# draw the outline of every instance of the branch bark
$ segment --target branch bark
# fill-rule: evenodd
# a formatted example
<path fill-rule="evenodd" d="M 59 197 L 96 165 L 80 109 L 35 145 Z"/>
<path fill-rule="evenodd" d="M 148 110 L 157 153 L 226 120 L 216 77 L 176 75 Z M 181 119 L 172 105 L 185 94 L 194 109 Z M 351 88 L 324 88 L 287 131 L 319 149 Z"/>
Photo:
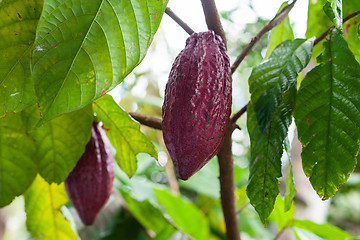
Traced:
<path fill-rule="evenodd" d="M 272 29 L 276 26 L 280 24 L 286 17 L 290 11 L 293 7 L 297 0 L 295 0 L 290 4 L 289 4 L 283 8 L 280 12 L 276 14 L 274 18 L 264 25 L 264 27 L 253 37 L 248 45 L 244 48 L 231 67 L 231 73 L 234 73 L 237 68 L 254 46 L 260 39 L 264 34 Z"/>
<path fill-rule="evenodd" d="M 165 11 L 166 14 L 176 22 L 180 26 L 190 35 L 195 32 L 181 19 L 169 8 L 167 7 Z"/>
<path fill-rule="evenodd" d="M 335 28 L 335 26 L 332 26 L 323 33 L 318 37 L 314 40 L 314 46 L 318 44 L 321 41 L 326 38 L 326 37 L 331 30 Z M 344 23 L 352 18 L 353 18 L 360 14 L 360 10 L 359 10 L 355 12 L 350 14 L 344 18 L 343 19 L 343 23 Z"/>
<path fill-rule="evenodd" d="M 238 119 L 247 111 L 247 108 L 249 103 L 247 103 L 244 107 L 234 114 L 233 115 L 230 120 L 231 123 L 235 124 Z"/>
<path fill-rule="evenodd" d="M 150 127 L 155 129 L 162 130 L 162 120 L 157 118 L 152 117 L 145 115 L 134 112 L 128 112 L 129 115 L 143 125 Z"/>
<path fill-rule="evenodd" d="M 206 22 L 207 25 L 209 30 L 213 30 L 216 34 L 220 36 L 222 39 L 226 48 L 227 48 L 227 43 L 226 36 L 221 23 L 219 15 L 217 10 L 216 5 L 214 0 L 201 0 Z"/>
<path fill-rule="evenodd" d="M 238 221 L 238 218 L 235 201 L 235 196 L 234 192 L 235 188 L 234 177 L 232 148 L 232 142 L 231 135 L 235 128 L 235 124 L 230 123 L 222 146 L 218 154 L 217 153 L 220 170 L 220 187 L 221 201 L 226 227 L 226 231 L 227 239 L 236 240 L 240 240 L 240 229 Z"/>
<path fill-rule="evenodd" d="M 230 122 L 227 131 L 222 147 L 217 155 L 220 169 L 220 177 L 219 175 L 220 185 L 221 203 L 226 227 L 226 231 L 227 239 L 236 240 L 240 240 L 240 229 L 237 215 L 234 190 L 235 190 L 235 185 L 233 177 L 234 176 L 233 167 L 232 143 L 231 135 L 237 126 L 235 123 Z M 227 43 L 226 38 L 220 19 L 214 0 L 201 0 L 206 21 L 208 29 L 212 30 L 221 37 L 223 41 L 226 48 L 227 48 Z"/>

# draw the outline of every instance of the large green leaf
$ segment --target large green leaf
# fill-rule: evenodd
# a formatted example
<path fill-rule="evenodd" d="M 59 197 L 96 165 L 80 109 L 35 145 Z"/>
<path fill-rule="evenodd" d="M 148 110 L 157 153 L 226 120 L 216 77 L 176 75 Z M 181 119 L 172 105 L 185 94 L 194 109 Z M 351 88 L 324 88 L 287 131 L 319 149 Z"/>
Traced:
<path fill-rule="evenodd" d="M 251 99 L 256 115 L 257 120 L 261 131 L 266 134 L 269 121 L 271 121 L 274 113 L 282 102 L 283 93 L 285 92 L 296 82 L 298 74 L 308 63 L 310 59 L 313 42 L 311 40 L 301 39 L 296 39 L 294 40 L 288 40 L 283 42 L 275 49 L 267 60 L 255 67 L 249 79 Z"/>
<path fill-rule="evenodd" d="M 325 48 L 324 52 L 319 56 L 318 61 L 322 63 L 307 74 L 301 84 L 297 99 L 297 107 L 295 113 L 295 118 L 298 129 L 299 138 L 303 145 L 302 159 L 304 172 L 310 179 L 310 181 L 320 197 L 326 199 L 334 195 L 341 184 L 345 183 L 356 164 L 356 156 L 359 150 L 360 136 L 360 67 L 343 38 L 342 33 L 335 28 L 331 33 L 329 41 L 324 44 Z"/>
<path fill-rule="evenodd" d="M 0 3 L 0 77 L 0 117 L 4 116 L 7 112 L 19 111 L 36 102 L 35 97 L 35 93 L 30 71 L 30 55 L 33 43 L 34 43 L 37 23 L 42 10 L 43 0 L 10 0 L 1 2 Z"/>
<path fill-rule="evenodd" d="M 31 184 L 35 177 L 37 172 L 36 166 L 33 160 L 35 153 L 35 146 L 31 139 L 27 136 L 25 126 L 23 123 L 21 113 L 10 113 L 0 119 L 0 208 L 8 204 L 13 200 L 15 196 L 21 195 Z"/>
<path fill-rule="evenodd" d="M 91 127 L 93 120 L 92 109 L 90 104 L 89 106 L 71 113 L 65 114 L 50 121 L 41 126 L 30 133 L 31 137 L 33 138 L 37 148 L 36 159 L 39 173 L 46 181 L 50 183 L 54 182 L 59 183 L 63 182 L 75 166 L 80 157 L 84 153 L 85 147 L 90 138 L 91 132 Z"/>
<path fill-rule="evenodd" d="M 83 107 L 112 89 L 123 80 L 126 75 L 132 71 L 134 67 L 138 65 L 144 57 L 149 46 L 160 23 L 167 1 L 149 0 L 118 1 L 114 0 L 94 0 L 90 1 L 84 0 L 45 0 L 42 15 L 39 22 L 36 39 L 33 50 L 31 66 L 37 96 L 44 122 L 57 116 Z"/>
<path fill-rule="evenodd" d="M 266 61 L 255 67 L 250 77 L 250 85 L 251 101 L 248 107 L 248 127 L 251 144 L 251 163 L 249 181 L 247 189 L 247 193 L 251 203 L 253 205 L 263 221 L 268 217 L 273 208 L 276 197 L 279 192 L 277 178 L 281 177 L 281 158 L 283 151 L 283 143 L 286 137 L 288 128 L 291 122 L 291 115 L 295 106 L 296 86 L 296 82 L 298 74 L 307 64 L 310 59 L 312 45 L 312 41 L 303 39 L 287 40 L 277 47 Z"/>
<path fill-rule="evenodd" d="M 294 39 L 294 35 L 290 23 L 289 18 L 287 15 L 286 17 L 281 23 L 271 30 L 270 40 L 269 42 L 268 49 L 266 54 L 266 58 L 269 57 L 272 52 L 277 45 L 286 40 L 293 39 Z M 278 13 L 279 12 L 286 6 L 288 5 L 288 2 L 284 2 L 279 9 Z"/>
<path fill-rule="evenodd" d="M 103 122 L 106 133 L 112 145 L 116 150 L 115 159 L 122 170 L 130 177 L 135 174 L 137 167 L 137 161 L 136 156 L 140 153 L 147 153 L 157 159 L 157 150 L 153 145 L 140 131 L 140 125 L 131 118 L 113 99 L 110 95 L 106 95 L 93 103 L 95 113 L 98 119 Z"/>
<path fill-rule="evenodd" d="M 164 208 L 164 212 L 168 214 L 171 220 L 174 224 L 178 226 L 180 230 L 197 240 L 208 239 L 208 222 L 197 207 L 192 203 L 190 201 L 186 201 L 179 196 L 174 196 L 168 190 L 163 190 L 155 189 L 156 196 L 159 203 Z"/>
<path fill-rule="evenodd" d="M 60 209 L 62 205 L 66 204 L 68 200 L 65 189 L 64 184 L 58 185 L 54 183 L 53 184 L 49 184 L 38 175 L 31 186 L 24 195 L 25 199 L 25 210 L 27 215 L 26 224 L 27 227 L 32 236 L 37 239 L 56 240 L 69 240 L 76 239 L 76 236 L 70 226 L 70 224 L 62 215 Z"/>
<path fill-rule="evenodd" d="M 327 223 L 325 224 L 317 224 L 308 220 L 293 220 L 290 225 L 293 229 L 294 228 L 296 233 L 298 228 L 303 229 L 315 234 L 316 235 L 322 239 L 333 240 L 343 240 L 352 239 L 351 235 L 350 234 L 343 231 L 342 230 Z M 315 238 L 309 238 L 313 240 Z"/>

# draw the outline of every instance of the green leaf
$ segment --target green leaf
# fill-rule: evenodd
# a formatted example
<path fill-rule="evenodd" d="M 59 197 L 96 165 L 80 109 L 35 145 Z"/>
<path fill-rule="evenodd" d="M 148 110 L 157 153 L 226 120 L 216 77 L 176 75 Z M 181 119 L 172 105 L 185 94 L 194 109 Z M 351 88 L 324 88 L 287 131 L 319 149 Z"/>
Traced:
<path fill-rule="evenodd" d="M 152 230 L 158 238 L 160 235 L 164 236 L 163 234 L 167 235 L 167 239 L 177 230 L 167 222 L 168 221 L 164 216 L 161 210 L 156 207 L 149 199 L 139 200 L 134 197 L 130 188 L 123 188 L 119 190 L 127 205 L 127 208 L 131 215 L 135 217 L 144 228 Z M 151 221 L 148 220 L 151 219 Z"/>
<path fill-rule="evenodd" d="M 331 2 L 328 1 L 324 4 L 323 9 L 326 14 L 335 25 L 338 29 L 342 29 L 343 20 L 342 13 L 342 0 L 330 0 Z"/>
<path fill-rule="evenodd" d="M 330 27 L 334 24 L 329 20 L 329 19 L 323 10 L 323 5 L 328 1 L 326 0 L 321 0 L 315 1 L 309 0 L 308 16 L 306 34 L 306 38 L 318 37 Z M 312 52 L 313 56 L 315 57 L 319 55 L 321 53 L 322 49 L 319 43 L 314 48 Z"/>
<path fill-rule="evenodd" d="M 45 0 L 42 15 L 39 22 L 36 39 L 33 51 L 31 65 L 36 94 L 40 105 L 40 109 L 43 115 L 43 121 L 49 120 L 57 116 L 83 107 L 112 89 L 118 84 L 142 61 L 160 23 L 167 1 L 149 0 L 120 1 L 114 0 L 105 1 L 101 0 L 61 0 L 57 1 Z"/>
<path fill-rule="evenodd" d="M 34 87 L 30 71 L 30 54 L 35 39 L 36 27 L 42 10 L 43 0 L 27 0 L 23 1 L 15 0 L 0 2 L 0 77 L 0 118 L 9 112 L 19 111 L 36 102 Z"/>
<path fill-rule="evenodd" d="M 289 168 L 288 173 L 286 179 L 286 184 L 285 201 L 284 209 L 285 211 L 289 211 L 294 201 L 293 200 L 295 196 L 296 192 L 294 179 L 293 175 L 292 166 L 291 162 L 289 162 Z"/>
<path fill-rule="evenodd" d="M 295 113 L 295 120 L 298 128 L 299 138 L 303 145 L 302 160 L 304 172 L 309 177 L 313 187 L 321 198 L 326 199 L 334 195 L 342 183 L 345 183 L 356 164 L 356 156 L 359 150 L 360 140 L 360 67 L 343 38 L 342 34 L 339 30 L 335 29 L 331 32 L 330 41 L 324 43 L 325 48 L 324 52 L 319 56 L 318 61 L 322 63 L 307 74 L 301 84 L 297 99 L 297 107 Z"/>
<path fill-rule="evenodd" d="M 70 224 L 62 215 L 60 209 L 62 205 L 66 204 L 68 200 L 65 189 L 64 184 L 58 185 L 54 183 L 50 185 L 38 175 L 32 185 L 24 195 L 25 199 L 25 210 L 27 215 L 26 224 L 27 227 L 32 236 L 37 239 L 56 240 L 65 240 L 76 239 L 76 236 L 70 226 Z"/>
<path fill-rule="evenodd" d="M 309 62 L 313 43 L 309 40 L 303 39 L 287 40 L 282 43 L 275 49 L 267 60 L 254 68 L 249 80 L 250 84 L 251 101 L 248 108 L 248 127 L 251 144 L 251 162 L 249 182 L 247 189 L 247 193 L 251 203 L 259 214 L 263 222 L 268 217 L 272 210 L 274 205 L 275 199 L 279 192 L 277 178 L 281 177 L 281 158 L 283 151 L 282 145 L 286 137 L 288 128 L 291 122 L 291 115 L 295 105 L 296 87 L 296 83 L 298 74 Z"/>
<path fill-rule="evenodd" d="M 290 211 L 285 211 L 285 202 L 280 195 L 278 195 L 274 206 L 274 210 L 269 217 L 269 220 L 276 223 L 278 227 L 279 232 L 280 231 L 286 227 L 290 225 L 290 224 L 293 219 L 294 214 L 295 206 L 296 205 L 292 204 L 289 210 Z"/>
<path fill-rule="evenodd" d="M 6 206 L 17 196 L 21 195 L 30 186 L 36 175 L 37 169 L 33 160 L 35 153 L 35 146 L 31 139 L 27 136 L 25 126 L 22 120 L 21 113 L 10 113 L 0 119 L 0 207 Z"/>
<path fill-rule="evenodd" d="M 116 104 L 111 96 L 106 95 L 93 103 L 95 113 L 98 119 L 103 122 L 105 131 L 112 145 L 116 150 L 115 159 L 122 170 L 130 177 L 135 174 L 137 167 L 136 155 L 140 153 L 147 153 L 157 159 L 157 150 L 153 145 L 140 131 L 140 125 L 131 118 L 129 116 L 118 104 Z"/>
<path fill-rule="evenodd" d="M 334 12 L 331 6 L 331 3 L 327 1 L 323 6 L 323 9 L 325 13 L 329 18 L 332 22 L 335 22 L 336 17 L 335 16 Z"/>
<path fill-rule="evenodd" d="M 279 25 L 272 29 L 268 48 L 265 59 L 266 58 L 268 58 L 275 47 L 282 42 L 286 40 L 293 39 L 294 39 L 294 35 L 290 23 L 288 15 Z M 288 5 L 288 2 L 284 2 L 281 6 L 278 11 L 278 13 L 286 6 Z"/>
<path fill-rule="evenodd" d="M 33 138 L 37 148 L 36 159 L 35 157 L 38 166 L 39 174 L 49 183 L 55 182 L 60 183 L 64 181 L 72 170 L 84 152 L 86 144 L 88 143 L 91 133 L 91 126 L 93 121 L 93 117 L 91 105 L 71 113 L 65 114 L 50 121 L 41 126 L 30 133 L 31 137 Z"/>
<path fill-rule="evenodd" d="M 277 178 L 281 177 L 281 158 L 283 151 L 282 145 L 287 133 L 287 129 L 291 122 L 291 113 L 295 103 L 296 87 L 295 83 L 284 95 L 284 100 L 280 107 L 271 120 L 268 132 L 266 136 L 260 131 L 252 104 L 249 104 L 247 113 L 248 115 L 247 123 L 251 144 L 250 171 L 249 182 L 247 188 L 247 194 L 252 205 L 255 208 L 263 222 L 270 214 L 274 205 L 276 197 L 279 193 L 278 183 L 279 183 Z"/>
<path fill-rule="evenodd" d="M 156 196 L 159 203 L 164 208 L 166 213 L 170 216 L 171 220 L 178 226 L 180 230 L 197 240 L 208 239 L 208 231 L 209 227 L 206 219 L 195 205 L 188 201 L 186 201 L 179 196 L 175 196 L 170 193 L 166 190 L 155 189 Z"/>
<path fill-rule="evenodd" d="M 324 239 L 331 240 L 339 240 L 352 239 L 351 235 L 332 225 L 327 223 L 325 224 L 317 224 L 308 220 L 293 220 L 290 226 L 293 228 L 299 228 L 304 229 Z"/>
<path fill-rule="evenodd" d="M 295 185 L 292 168 L 291 159 L 291 148 L 290 143 L 288 137 L 287 137 L 284 142 L 284 147 L 286 155 L 287 153 L 288 163 L 289 161 L 288 172 L 286 178 L 286 187 L 284 203 L 284 209 L 285 211 L 289 211 L 293 204 L 293 200 L 295 196 L 296 192 Z"/>
<path fill-rule="evenodd" d="M 283 94 L 285 92 L 296 82 L 298 74 L 308 63 L 310 59 L 313 42 L 312 40 L 300 39 L 293 40 L 288 40 L 278 45 L 278 46 L 272 53 L 268 59 L 254 68 L 249 80 L 251 99 L 256 115 L 257 120 L 261 131 L 266 135 L 268 124 L 271 120 L 275 112 L 281 103 Z"/>

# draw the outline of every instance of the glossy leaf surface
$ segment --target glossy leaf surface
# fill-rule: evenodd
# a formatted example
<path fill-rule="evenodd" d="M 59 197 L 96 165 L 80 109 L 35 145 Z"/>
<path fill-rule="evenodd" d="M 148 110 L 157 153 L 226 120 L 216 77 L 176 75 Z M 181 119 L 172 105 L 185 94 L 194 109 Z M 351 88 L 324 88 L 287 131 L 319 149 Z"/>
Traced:
<path fill-rule="evenodd" d="M 313 42 L 310 40 L 300 39 L 286 41 L 278 45 L 278 46 L 272 53 L 268 59 L 254 68 L 249 80 L 251 99 L 256 115 L 257 120 L 261 131 L 266 134 L 268 124 L 271 120 L 275 111 L 277 110 L 282 101 L 283 94 L 296 82 L 298 74 L 307 64 L 310 59 Z"/>
<path fill-rule="evenodd" d="M 359 150 L 360 140 L 360 67 L 343 38 L 342 33 L 338 30 L 334 29 L 331 34 L 330 41 L 324 43 L 325 51 L 317 58 L 321 64 L 308 73 L 301 84 L 297 99 L 297 107 L 295 113 L 296 124 L 298 128 L 299 138 L 303 145 L 302 159 L 303 167 L 305 174 L 310 177 L 310 181 L 320 197 L 326 199 L 334 195 L 341 184 L 345 183 L 356 164 L 356 156 Z"/>
<path fill-rule="evenodd" d="M 147 153 L 157 159 L 157 150 L 147 138 L 140 131 L 140 124 L 134 121 L 113 99 L 110 95 L 107 95 L 93 103 L 95 113 L 98 119 L 103 122 L 105 131 L 112 145 L 116 151 L 115 159 L 123 171 L 130 177 L 135 174 L 137 167 L 137 162 L 136 155 L 140 153 Z"/>
<path fill-rule="evenodd" d="M 111 1 L 97 0 L 90 1 L 82 0 L 45 0 L 42 15 L 37 30 L 36 40 L 34 46 L 31 65 L 36 93 L 44 121 L 49 120 L 57 116 L 83 107 L 115 87 L 129 73 L 139 64 L 144 57 L 149 46 L 160 23 L 167 1 L 147 0 L 123 1 L 109 0 Z"/>
<path fill-rule="evenodd" d="M 307 64 L 310 59 L 312 46 L 312 40 L 296 39 L 286 41 L 280 44 L 266 61 L 255 67 L 250 77 L 250 85 L 251 101 L 248 107 L 248 118 L 247 122 L 251 144 L 251 160 L 249 183 L 247 189 L 247 193 L 251 203 L 255 208 L 263 221 L 268 217 L 272 210 L 277 196 L 279 192 L 277 178 L 281 177 L 281 158 L 283 151 L 283 143 L 287 135 L 287 131 L 291 121 L 291 115 L 295 105 L 296 87 L 296 82 L 298 74 Z"/>

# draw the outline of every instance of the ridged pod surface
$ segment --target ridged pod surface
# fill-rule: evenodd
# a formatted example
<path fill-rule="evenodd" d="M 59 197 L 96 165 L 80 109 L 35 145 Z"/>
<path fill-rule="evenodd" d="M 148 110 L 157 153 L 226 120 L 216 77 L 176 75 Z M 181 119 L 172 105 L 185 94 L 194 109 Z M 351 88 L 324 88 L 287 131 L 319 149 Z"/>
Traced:
<path fill-rule="evenodd" d="M 164 141 L 174 164 L 176 172 L 178 178 L 185 180 L 199 170 L 213 157 L 217 154 L 221 146 L 227 130 L 231 108 L 231 73 L 229 60 L 223 43 L 220 37 L 212 31 L 193 33 L 187 40 L 185 47 L 176 58 L 173 64 L 165 91 L 164 103 L 162 108 L 163 120 L 162 125 Z"/>
<path fill-rule="evenodd" d="M 110 143 L 107 138 L 104 132 L 99 125 L 100 124 L 93 122 L 92 129 L 91 138 L 86 147 L 84 153 L 73 170 L 65 181 L 65 186 L 69 199 L 77 211 L 82 221 L 86 225 L 90 225 L 94 223 L 98 214 L 107 201 L 111 193 L 114 176 L 114 160 Z"/>

